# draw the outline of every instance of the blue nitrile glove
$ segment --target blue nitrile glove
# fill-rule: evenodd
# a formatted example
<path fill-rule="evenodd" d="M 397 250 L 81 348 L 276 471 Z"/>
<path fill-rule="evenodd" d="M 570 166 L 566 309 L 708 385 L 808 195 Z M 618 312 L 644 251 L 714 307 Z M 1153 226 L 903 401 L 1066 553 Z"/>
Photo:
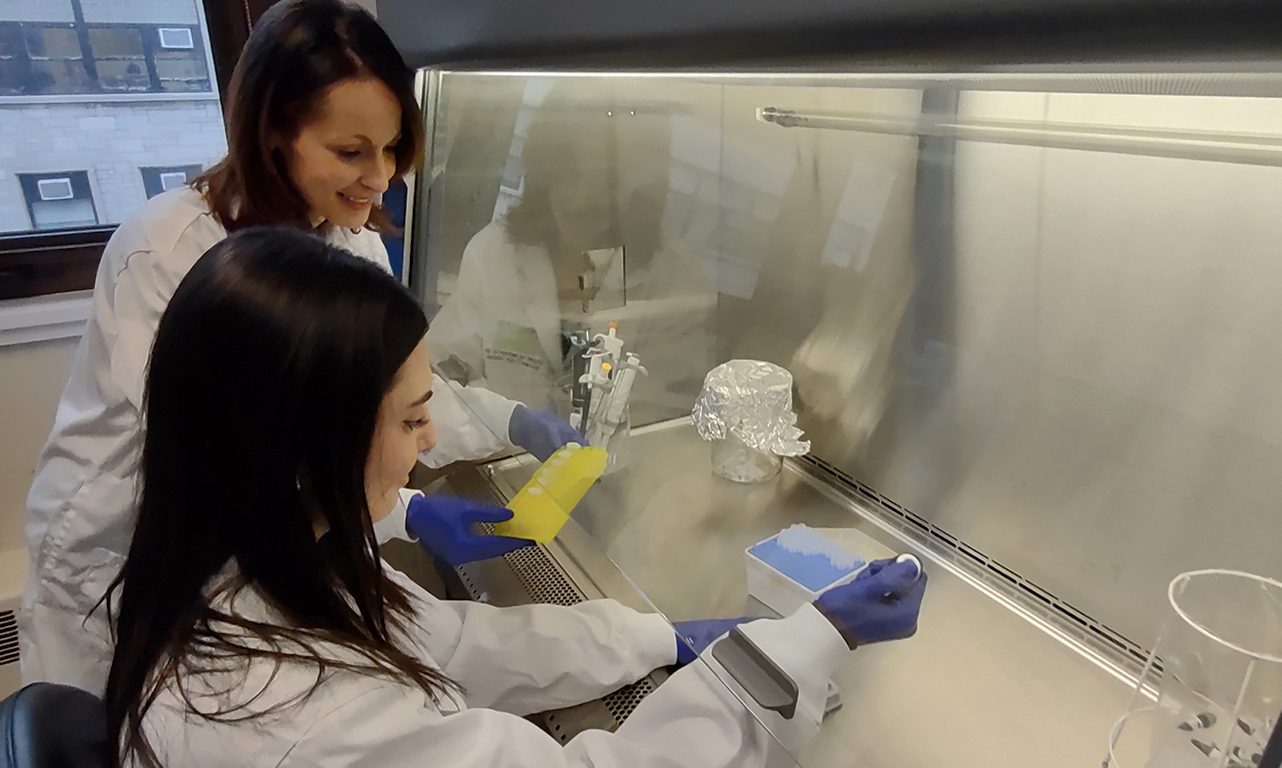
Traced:
<path fill-rule="evenodd" d="M 560 448 L 571 442 L 586 444 L 585 438 L 555 413 L 531 410 L 519 403 L 513 411 L 509 424 L 509 435 L 513 444 L 527 451 L 541 461 L 545 461 Z"/>
<path fill-rule="evenodd" d="M 752 620 L 752 618 L 695 620 L 674 623 L 677 636 L 677 665 L 684 666 L 692 662 L 717 639 L 739 625 Z"/>
<path fill-rule="evenodd" d="M 513 514 L 510 510 L 477 503 L 455 497 L 439 495 L 421 496 L 412 498 L 407 509 L 407 528 L 427 551 L 454 567 L 470 562 L 498 557 L 531 545 L 535 542 L 524 539 L 483 534 L 476 531 L 475 525 L 479 523 L 496 523 L 510 520 Z"/>
<path fill-rule="evenodd" d="M 907 638 L 915 634 L 928 576 L 913 562 L 898 562 L 888 559 L 874 561 L 851 582 L 827 591 L 816 600 L 815 605 L 839 631 L 851 649 L 870 643 Z"/>

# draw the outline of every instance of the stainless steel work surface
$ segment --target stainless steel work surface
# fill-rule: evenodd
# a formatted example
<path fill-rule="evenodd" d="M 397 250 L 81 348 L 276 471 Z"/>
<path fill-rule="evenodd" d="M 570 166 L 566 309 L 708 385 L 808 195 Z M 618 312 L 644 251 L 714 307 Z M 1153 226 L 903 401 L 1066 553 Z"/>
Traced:
<path fill-rule="evenodd" d="M 875 512 L 850 502 L 797 466 L 787 465 L 778 479 L 759 485 L 739 485 L 711 476 L 709 448 L 686 422 L 634 433 L 629 465 L 593 489 L 549 552 L 559 559 L 570 559 L 599 586 L 619 576 L 602 571 L 602 552 L 671 620 L 742 615 L 747 605 L 743 549 L 793 523 L 858 529 L 896 551 L 911 551 L 922 557 L 931 579 L 917 637 L 907 641 L 867 647 L 854 652 L 836 679 L 845 705 L 828 719 L 817 742 L 802 756 L 805 766 L 880 768 L 959 768 L 1003 766 L 1094 766 L 1105 756 L 1110 725 L 1127 709 L 1130 687 L 1080 650 L 1061 641 L 930 549 L 916 546 L 877 521 Z M 491 479 L 508 495 L 525 483 L 535 466 L 527 461 L 508 461 L 494 466 Z"/>

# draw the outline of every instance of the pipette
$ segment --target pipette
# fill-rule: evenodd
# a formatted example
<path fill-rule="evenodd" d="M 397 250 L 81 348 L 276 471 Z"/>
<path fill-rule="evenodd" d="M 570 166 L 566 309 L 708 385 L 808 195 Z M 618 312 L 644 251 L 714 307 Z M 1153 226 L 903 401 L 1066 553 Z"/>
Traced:
<path fill-rule="evenodd" d="M 604 398 L 598 400 L 598 406 L 589 422 L 587 436 L 589 445 L 605 445 L 623 422 L 631 392 L 637 373 L 648 374 L 636 355 L 629 353 L 622 365 L 612 373 L 609 388 Z"/>

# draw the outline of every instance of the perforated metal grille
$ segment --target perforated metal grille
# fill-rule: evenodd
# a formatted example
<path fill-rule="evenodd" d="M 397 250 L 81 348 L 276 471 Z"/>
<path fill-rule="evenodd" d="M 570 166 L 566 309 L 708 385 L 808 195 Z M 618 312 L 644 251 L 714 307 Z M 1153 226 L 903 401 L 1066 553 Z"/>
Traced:
<path fill-rule="evenodd" d="M 0 666 L 16 663 L 19 659 L 19 636 L 16 616 L 13 611 L 2 611 L 0 615 Z"/>
<path fill-rule="evenodd" d="M 505 559 L 532 602 L 565 606 L 575 605 L 585 599 L 581 591 L 574 586 L 562 569 L 555 564 L 542 548 L 530 547 L 507 555 Z"/>
<path fill-rule="evenodd" d="M 568 729 L 567 724 L 560 715 L 553 713 L 545 714 L 544 723 L 545 730 L 554 738 L 563 744 L 568 743 L 575 735 L 573 729 Z"/>
<path fill-rule="evenodd" d="M 475 470 L 462 471 L 449 475 L 449 484 L 454 492 L 460 495 L 477 501 L 501 506 L 506 503 L 498 491 Z"/>
<path fill-rule="evenodd" d="M 548 733 L 562 743 L 566 743 L 585 730 L 598 729 L 614 730 L 628 718 L 645 697 L 657 689 L 657 682 L 649 677 L 604 697 L 598 701 L 558 711 L 545 713 L 537 718 Z M 569 576 L 542 547 L 531 547 L 506 555 L 503 559 L 532 603 L 572 606 L 584 601 L 586 597 Z M 454 491 L 473 499 L 499 504 L 505 503 L 498 491 L 478 474 L 461 473 L 450 478 Z M 465 565 L 456 570 L 464 586 L 472 598 L 481 598 L 485 590 Z"/>
<path fill-rule="evenodd" d="M 642 679 L 641 681 L 626 687 L 602 699 L 603 704 L 619 723 L 624 722 L 648 695 L 657 689 L 655 684 L 649 679 Z"/>
<path fill-rule="evenodd" d="M 474 600 L 481 598 L 484 592 L 476 581 L 472 576 L 470 570 L 466 566 L 455 569 L 469 596 Z"/>

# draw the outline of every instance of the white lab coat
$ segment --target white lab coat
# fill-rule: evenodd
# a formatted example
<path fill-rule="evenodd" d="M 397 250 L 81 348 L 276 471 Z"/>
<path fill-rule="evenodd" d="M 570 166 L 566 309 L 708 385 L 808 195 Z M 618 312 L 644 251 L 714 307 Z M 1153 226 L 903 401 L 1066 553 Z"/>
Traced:
<path fill-rule="evenodd" d="M 594 768 L 745 768 L 794 765 L 792 758 L 818 732 L 826 701 L 826 683 L 848 651 L 838 632 L 810 605 L 788 619 L 747 624 L 750 635 L 799 685 L 798 711 L 792 720 L 745 706 L 753 701 L 705 654 L 709 667 L 696 664 L 683 669 L 648 696 L 616 733 L 588 730 L 564 746 L 520 716 L 593 700 L 675 660 L 675 633 L 660 616 L 637 613 L 606 599 L 569 608 L 546 605 L 498 608 L 481 603 L 440 601 L 385 564 L 390 576 L 413 595 L 417 625 L 398 643 L 463 686 L 465 693 L 436 705 L 419 689 L 379 677 L 333 670 L 311 698 L 253 723 L 218 723 L 185 714 L 187 705 L 169 680 L 144 720 L 144 728 L 164 765 L 223 766 L 265 765 L 322 768 L 345 766 L 484 768 L 586 766 Z M 194 706 L 203 712 L 254 698 L 257 712 L 308 690 L 317 678 L 313 667 L 258 659 L 240 663 L 205 680 L 186 679 Z M 220 609 L 261 621 L 280 621 L 252 588 L 233 601 L 214 600 Z"/>
<path fill-rule="evenodd" d="M 487 225 L 470 240 L 461 259 L 456 285 L 431 324 L 427 339 L 434 362 L 456 357 L 485 387 L 531 405 L 549 408 L 567 401 L 568 376 L 562 361 L 562 332 L 570 326 L 604 333 L 610 321 L 619 321 L 618 333 L 651 373 L 637 381 L 631 403 L 648 408 L 647 416 L 662 418 L 689 412 L 704 376 L 715 361 L 713 328 L 717 293 L 693 259 L 667 247 L 658 250 L 649 264 L 641 268 L 634 258 L 626 269 L 627 303 L 624 308 L 599 310 L 585 315 L 570 302 L 562 305 L 550 254 L 544 247 L 513 243 L 502 220 Z"/>
<path fill-rule="evenodd" d="M 204 252 L 227 235 L 199 193 L 187 187 L 151 199 L 113 235 L 106 248 L 97 275 L 91 316 L 78 348 L 50 438 L 43 451 L 27 501 L 27 541 L 31 567 L 19 619 L 23 681 L 50 681 L 76 685 L 97 693 L 102 691 L 111 656 L 102 610 L 85 620 L 117 571 L 131 538 L 135 480 L 141 448 L 140 412 L 146 365 L 160 316 L 181 279 Z M 486 457 L 505 447 L 508 420 L 515 403 L 483 390 L 447 386 L 438 379 L 432 409 L 440 444 L 422 458 L 434 467 L 459 459 Z M 330 241 L 390 270 L 386 252 L 376 232 L 336 229 Z"/>

